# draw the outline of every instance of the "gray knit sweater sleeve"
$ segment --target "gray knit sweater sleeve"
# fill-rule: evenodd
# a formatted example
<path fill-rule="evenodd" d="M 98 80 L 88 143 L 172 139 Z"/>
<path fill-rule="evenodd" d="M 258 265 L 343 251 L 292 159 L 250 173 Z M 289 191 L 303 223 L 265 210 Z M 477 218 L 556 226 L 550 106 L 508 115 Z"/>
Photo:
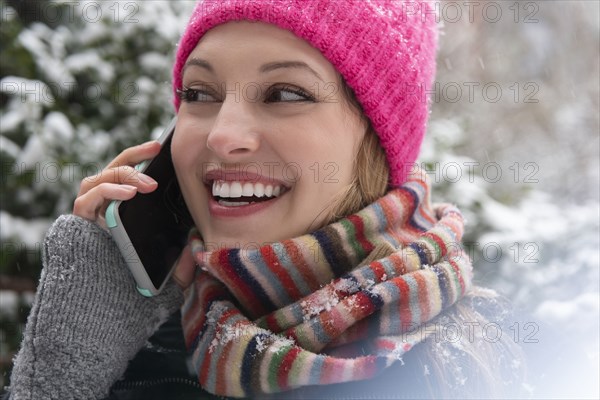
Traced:
<path fill-rule="evenodd" d="M 46 236 L 43 254 L 43 268 L 34 303 L 27 322 L 21 349 L 16 358 L 11 379 L 11 400 L 32 399 L 98 399 L 107 396 L 111 386 L 124 372 L 128 363 L 162 322 L 182 304 L 182 292 L 173 282 L 158 296 L 149 299 L 140 295 L 120 253 L 110 235 L 94 223 L 68 214 L 57 219 Z"/>

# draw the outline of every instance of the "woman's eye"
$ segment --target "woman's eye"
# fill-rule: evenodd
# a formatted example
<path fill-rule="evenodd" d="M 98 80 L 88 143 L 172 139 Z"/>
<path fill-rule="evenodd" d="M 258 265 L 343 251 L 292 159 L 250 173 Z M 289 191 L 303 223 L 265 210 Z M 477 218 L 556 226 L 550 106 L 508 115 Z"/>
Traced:
<path fill-rule="evenodd" d="M 284 87 L 282 88 L 274 88 L 269 91 L 265 99 L 265 103 L 288 102 L 313 102 L 315 98 L 301 89 L 297 88 Z"/>
<path fill-rule="evenodd" d="M 201 89 L 184 88 L 176 91 L 180 99 L 185 102 L 199 102 L 204 103 L 215 102 L 219 101 L 215 97 L 205 90 Z"/>

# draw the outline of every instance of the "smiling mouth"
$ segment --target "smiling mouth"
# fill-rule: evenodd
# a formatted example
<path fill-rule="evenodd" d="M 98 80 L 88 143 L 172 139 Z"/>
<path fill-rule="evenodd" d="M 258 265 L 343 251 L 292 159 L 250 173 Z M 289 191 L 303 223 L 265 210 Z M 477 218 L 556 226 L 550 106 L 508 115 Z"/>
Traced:
<path fill-rule="evenodd" d="M 288 190 L 284 185 L 278 184 L 266 184 L 259 182 L 225 181 L 220 180 L 216 180 L 212 182 L 212 188 L 211 192 L 212 196 L 219 205 L 226 207 L 240 207 L 250 205 L 254 203 L 263 203 L 277 199 Z"/>

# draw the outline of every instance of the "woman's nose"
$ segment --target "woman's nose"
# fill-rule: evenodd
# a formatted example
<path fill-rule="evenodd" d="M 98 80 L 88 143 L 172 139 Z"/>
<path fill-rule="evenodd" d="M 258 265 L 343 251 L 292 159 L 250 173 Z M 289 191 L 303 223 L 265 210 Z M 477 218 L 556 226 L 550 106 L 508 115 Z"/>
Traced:
<path fill-rule="evenodd" d="M 252 105 L 245 101 L 230 97 L 223 102 L 207 139 L 207 147 L 225 162 L 240 162 L 257 151 L 260 145 L 260 137 L 257 124 L 257 120 L 252 110 Z"/>

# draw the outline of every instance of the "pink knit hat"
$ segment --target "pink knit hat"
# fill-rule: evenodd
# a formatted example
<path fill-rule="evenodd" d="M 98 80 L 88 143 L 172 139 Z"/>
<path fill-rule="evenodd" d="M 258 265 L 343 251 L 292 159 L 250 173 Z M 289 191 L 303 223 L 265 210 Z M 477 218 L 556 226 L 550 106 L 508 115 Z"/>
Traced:
<path fill-rule="evenodd" d="M 213 27 L 226 22 L 239 20 L 260 21 L 273 24 L 292 32 L 319 50 L 341 74 L 352 89 L 380 139 L 380 143 L 385 150 L 390 169 L 390 185 L 401 186 L 417 157 L 426 128 L 429 101 L 427 94 L 434 78 L 437 35 L 434 11 L 428 1 L 372 0 L 200 0 L 196 6 L 178 47 L 173 73 L 174 90 L 182 87 L 182 69 L 188 57 L 204 34 Z M 175 96 L 175 108 L 179 109 L 179 97 Z"/>

